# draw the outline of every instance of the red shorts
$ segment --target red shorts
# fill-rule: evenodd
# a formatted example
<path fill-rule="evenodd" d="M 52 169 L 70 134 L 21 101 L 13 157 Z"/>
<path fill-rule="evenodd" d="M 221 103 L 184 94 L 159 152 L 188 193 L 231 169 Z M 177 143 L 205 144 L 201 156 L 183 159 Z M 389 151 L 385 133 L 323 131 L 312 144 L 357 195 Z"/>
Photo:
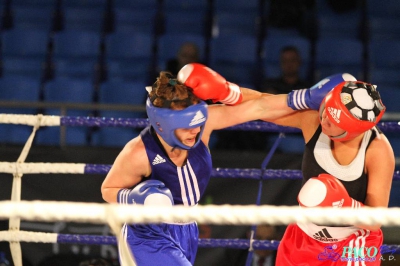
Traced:
<path fill-rule="evenodd" d="M 373 266 L 380 265 L 381 261 L 380 249 L 382 245 L 383 239 L 382 230 L 371 231 L 360 229 L 343 240 L 335 242 L 324 243 L 314 239 L 301 230 L 297 224 L 290 224 L 287 228 L 278 248 L 276 263 L 277 266 L 327 266 L 331 265 L 356 266 L 364 266 L 362 265 Z"/>

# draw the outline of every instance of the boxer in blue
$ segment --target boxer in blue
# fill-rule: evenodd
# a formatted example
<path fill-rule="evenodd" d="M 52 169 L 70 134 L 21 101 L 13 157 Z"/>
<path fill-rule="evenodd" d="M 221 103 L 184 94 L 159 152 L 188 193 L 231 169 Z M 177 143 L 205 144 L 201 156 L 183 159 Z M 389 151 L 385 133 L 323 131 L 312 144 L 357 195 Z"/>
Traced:
<path fill-rule="evenodd" d="M 280 117 L 295 111 L 287 105 L 287 95 L 268 95 L 232 84 L 210 69 L 200 64 L 190 64 L 176 79 L 167 72 L 162 72 L 153 86 L 147 88 L 149 96 L 145 105 L 150 124 L 138 136 L 127 143 L 116 159 L 102 185 L 102 194 L 105 201 L 112 203 L 117 202 L 121 203 L 152 205 L 173 205 L 196 206 L 200 200 L 209 181 L 212 169 L 211 158 L 208 144 L 212 131 L 257 119 Z M 198 230 L 196 221 L 173 221 L 160 224 L 137 225 L 125 224 L 122 231 L 124 245 L 128 245 L 138 266 L 148 265 L 155 266 L 168 265 L 181 266 L 194 264 L 198 240 Z M 320 102 L 330 88 L 322 86 L 323 93 L 314 92 L 312 97 Z M 210 99 L 224 104 L 208 105 L 200 99 Z M 340 76 L 337 84 L 344 79 Z"/>

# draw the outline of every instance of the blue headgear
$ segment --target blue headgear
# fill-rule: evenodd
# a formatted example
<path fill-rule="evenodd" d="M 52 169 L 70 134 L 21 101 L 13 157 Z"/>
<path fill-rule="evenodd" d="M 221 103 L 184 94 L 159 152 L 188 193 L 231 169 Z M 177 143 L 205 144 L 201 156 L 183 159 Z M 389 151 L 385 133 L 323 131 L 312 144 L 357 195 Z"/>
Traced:
<path fill-rule="evenodd" d="M 203 101 L 197 104 L 188 107 L 182 110 L 174 110 L 167 108 L 160 108 L 154 106 L 149 98 L 146 100 L 146 109 L 149 121 L 152 126 L 159 135 L 163 138 L 166 143 L 172 147 L 178 147 L 187 150 L 196 147 L 199 143 L 204 130 L 204 126 L 208 117 L 207 104 Z M 180 141 L 179 141 L 175 135 L 175 130 L 179 128 L 195 128 L 200 126 L 201 128 L 195 143 L 192 147 L 185 145 Z"/>

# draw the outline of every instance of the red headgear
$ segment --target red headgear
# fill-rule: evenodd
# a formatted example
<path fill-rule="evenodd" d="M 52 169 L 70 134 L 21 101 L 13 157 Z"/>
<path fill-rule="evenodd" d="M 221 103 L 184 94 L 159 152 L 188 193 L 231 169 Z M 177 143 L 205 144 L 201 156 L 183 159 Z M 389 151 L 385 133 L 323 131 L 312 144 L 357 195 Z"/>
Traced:
<path fill-rule="evenodd" d="M 320 119 L 324 109 L 326 109 L 326 114 L 330 121 L 340 128 L 346 131 L 342 134 L 334 137 L 329 136 L 332 140 L 343 141 L 351 139 L 372 128 L 380 121 L 386 109 L 382 102 L 379 94 L 375 86 L 361 81 L 344 81 L 332 89 L 325 97 L 320 107 Z"/>

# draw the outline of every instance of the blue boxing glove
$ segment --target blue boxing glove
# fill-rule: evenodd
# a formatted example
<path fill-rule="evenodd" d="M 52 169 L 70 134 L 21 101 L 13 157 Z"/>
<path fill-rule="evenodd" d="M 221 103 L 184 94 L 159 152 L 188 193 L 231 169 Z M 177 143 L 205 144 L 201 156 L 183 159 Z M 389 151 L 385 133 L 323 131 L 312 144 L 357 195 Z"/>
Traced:
<path fill-rule="evenodd" d="M 306 89 L 294 90 L 289 93 L 287 99 L 287 105 L 294 110 L 298 110 L 309 109 L 318 110 L 323 99 L 335 86 L 344 81 L 356 81 L 356 78 L 350 74 L 346 73 L 342 73 L 338 74 L 332 75 L 322 80 L 310 88 Z"/>
<path fill-rule="evenodd" d="M 122 189 L 118 191 L 117 199 L 118 203 L 125 204 L 138 204 L 150 206 L 170 206 L 174 205 L 174 203 L 171 191 L 166 187 L 164 183 L 158 180 L 147 180 L 140 183 L 132 189 Z"/>

